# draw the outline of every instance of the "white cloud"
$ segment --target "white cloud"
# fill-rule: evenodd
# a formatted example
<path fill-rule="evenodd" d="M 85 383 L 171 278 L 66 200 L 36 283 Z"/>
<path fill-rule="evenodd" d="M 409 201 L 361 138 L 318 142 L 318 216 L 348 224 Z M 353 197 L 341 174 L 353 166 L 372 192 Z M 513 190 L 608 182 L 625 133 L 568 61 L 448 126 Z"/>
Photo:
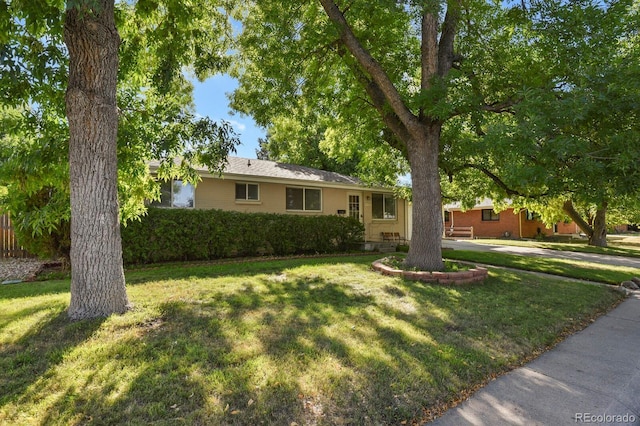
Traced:
<path fill-rule="evenodd" d="M 243 123 L 239 122 L 235 120 L 226 120 L 232 127 L 238 131 L 243 131 L 246 129 L 246 125 Z"/>

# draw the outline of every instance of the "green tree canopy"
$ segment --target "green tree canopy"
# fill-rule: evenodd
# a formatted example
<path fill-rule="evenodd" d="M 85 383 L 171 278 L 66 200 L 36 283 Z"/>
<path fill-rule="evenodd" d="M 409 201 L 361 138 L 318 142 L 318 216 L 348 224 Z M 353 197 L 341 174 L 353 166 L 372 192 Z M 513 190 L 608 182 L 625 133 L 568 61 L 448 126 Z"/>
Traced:
<path fill-rule="evenodd" d="M 293 121 L 307 116 L 300 111 L 313 110 L 326 126 L 320 145 L 339 153 L 354 150 L 370 160 L 371 168 L 393 169 L 404 163 L 389 158 L 405 159 L 410 165 L 412 180 L 414 220 L 408 263 L 426 269 L 441 268 L 440 239 L 442 230 L 441 211 L 440 164 L 443 168 L 464 142 L 452 137 L 449 128 L 474 129 L 500 119 L 493 116 L 509 113 L 527 86 L 543 87 L 549 84 L 544 69 L 544 57 L 531 48 L 526 34 L 528 21 L 520 11 L 520 5 L 466 1 L 407 1 L 351 2 L 307 1 L 283 6 L 278 2 L 267 0 L 249 2 L 240 14 L 246 29 L 240 39 L 242 60 L 237 69 L 240 85 L 233 98 L 233 106 L 256 117 L 259 124 L 275 126 L 282 115 Z M 384 157 L 381 152 L 394 153 Z"/>
<path fill-rule="evenodd" d="M 191 77 L 205 78 L 228 67 L 231 28 L 226 15 L 215 2 L 184 3 L 180 1 L 154 2 L 118 2 L 115 11 L 116 24 L 121 38 L 117 96 L 119 116 L 118 127 L 118 190 L 121 221 L 135 219 L 145 212 L 145 200 L 159 198 L 159 186 L 148 171 L 148 160 L 161 160 L 158 178 L 182 178 L 197 184 L 198 177 L 191 164 L 207 165 L 215 172 L 220 170 L 227 155 L 238 142 L 231 126 L 196 116 L 193 106 Z M 68 236 L 69 204 L 68 125 L 65 114 L 65 94 L 68 75 L 68 51 L 62 40 L 62 26 L 65 8 L 64 0 L 43 8 L 35 4 L 1 3 L 0 10 L 5 60 L 0 78 L 2 102 L 0 141 L 0 177 L 10 189 L 0 202 L 12 214 L 22 241 L 42 255 L 68 254 L 68 242 L 59 247 L 46 240 L 63 241 L 56 237 L 57 232 Z M 175 158 L 185 159 L 180 163 L 174 163 Z"/>
<path fill-rule="evenodd" d="M 617 204 L 628 206 L 637 193 L 637 161 L 638 3 L 629 0 L 602 2 L 591 1 L 507 2 L 498 3 L 467 1 L 429 2 L 304 1 L 284 6 L 269 0 L 249 1 L 239 14 L 246 28 L 239 40 L 241 60 L 235 69 L 241 86 L 233 95 L 233 107 L 254 116 L 260 124 L 277 130 L 287 123 L 287 144 L 275 138 L 272 145 L 294 156 L 311 142 L 332 158 L 347 158 L 354 153 L 388 173 L 403 162 L 390 159 L 405 158 L 411 163 L 415 199 L 416 183 L 441 179 L 422 172 L 435 168 L 416 159 L 437 157 L 443 180 L 445 197 L 453 196 L 470 204 L 484 195 L 499 200 L 510 197 L 519 205 L 560 206 L 578 222 L 577 211 L 622 211 Z M 437 141 L 438 152 L 416 154 L 413 160 L 410 147 L 430 144 L 425 140 Z M 414 218 L 438 213 L 418 204 Z M 590 237 L 602 233 L 590 228 Z M 423 131 L 429 136 L 418 144 Z M 413 237 L 425 232 L 414 228 Z M 440 196 L 428 196 L 432 203 Z M 422 228 L 438 224 L 417 224 Z"/>
<path fill-rule="evenodd" d="M 522 22 L 527 22 L 526 33 L 530 51 L 536 51 L 542 65 L 536 73 L 547 83 L 540 85 L 530 85 L 524 88 L 508 114 L 477 126 L 469 126 L 469 120 L 461 120 L 448 128 L 452 154 L 444 164 L 445 172 L 453 177 L 454 184 L 448 188 L 468 201 L 479 195 L 500 199 L 510 196 L 516 205 L 530 208 L 542 213 L 549 223 L 569 215 L 589 237 L 592 244 L 606 245 L 606 224 L 612 220 L 625 222 L 637 220 L 640 169 L 636 166 L 640 160 L 640 123 L 638 113 L 640 62 L 637 27 L 639 9 L 630 1 L 605 3 L 587 2 L 547 2 L 535 3 L 520 12 Z M 608 222 L 605 218 L 607 211 L 614 213 Z"/>
<path fill-rule="evenodd" d="M 146 169 L 148 159 L 161 159 L 158 177 L 180 176 L 194 182 L 198 177 L 189 164 L 196 163 L 218 169 L 237 142 L 229 128 L 206 119 L 197 119 L 193 111 L 191 85 L 184 73 L 189 70 L 201 78 L 226 67 L 230 26 L 221 4 L 209 1 L 184 1 L 180 0 L 124 2 L 116 3 L 112 0 L 61 0 L 40 4 L 33 2 L 14 2 L 3 0 L 0 5 L 2 116 L 4 127 L 0 133 L 1 172 L 9 187 L 2 204 L 13 212 L 19 228 L 34 235 L 53 232 L 64 237 L 63 230 L 69 227 L 72 276 L 69 315 L 74 320 L 125 312 L 129 305 L 124 282 L 119 220 L 135 217 L 144 211 L 143 199 L 159 195 Z M 173 162 L 178 154 L 184 159 L 179 165 Z"/>

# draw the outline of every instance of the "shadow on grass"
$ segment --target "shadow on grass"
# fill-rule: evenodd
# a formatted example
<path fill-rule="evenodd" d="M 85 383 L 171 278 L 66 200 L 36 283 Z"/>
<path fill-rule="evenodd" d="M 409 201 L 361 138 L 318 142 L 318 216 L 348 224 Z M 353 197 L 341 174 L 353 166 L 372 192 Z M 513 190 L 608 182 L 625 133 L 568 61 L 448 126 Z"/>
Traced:
<path fill-rule="evenodd" d="M 208 373 L 217 371 L 224 365 L 222 361 L 232 348 L 209 317 L 201 315 L 198 306 L 176 301 L 163 305 L 161 317 L 139 324 L 134 324 L 138 335 L 118 340 L 99 352 L 92 361 L 96 368 L 92 369 L 85 365 L 80 372 L 83 376 L 79 386 L 69 387 L 49 406 L 43 424 L 55 423 L 110 424 L 146 424 L 157 422 L 164 424 L 208 424 L 202 416 L 202 411 L 212 397 L 203 382 Z M 241 383 L 228 383 L 234 387 Z"/>
<path fill-rule="evenodd" d="M 240 276 L 247 277 L 265 273 L 281 273 L 283 269 L 307 265 L 328 265 L 342 262 L 346 259 L 350 262 L 360 264 L 368 264 L 380 256 L 379 254 L 366 254 L 353 256 L 336 256 L 281 259 L 273 258 L 266 259 L 256 258 L 245 261 L 235 262 L 231 260 L 227 263 L 216 263 L 190 262 L 127 267 L 126 276 L 127 285 L 136 285 L 161 280 L 174 280 L 190 278 L 213 278 L 223 276 L 236 277 Z M 39 281 L 0 285 L 0 300 L 5 300 L 34 297 L 45 295 L 66 293 L 70 292 L 70 280 L 55 280 L 53 281 Z"/>
<path fill-rule="evenodd" d="M 260 368 L 253 363 L 251 354 L 244 354 L 238 342 L 230 336 L 240 330 L 224 327 L 226 315 L 202 305 L 180 302 L 172 302 L 162 305 L 162 316 L 142 325 L 141 336 L 122 340 L 102 351 L 98 359 L 94 359 L 95 369 L 84 377 L 80 386 L 70 387 L 57 397 L 55 402 L 49 404 L 42 423 L 137 424 L 161 423 L 166 424 L 285 424 L 285 420 L 299 417 L 300 408 L 295 403 L 300 390 L 295 383 L 284 380 L 267 384 L 261 389 L 256 388 L 256 377 L 261 374 Z M 251 310 L 242 301 L 236 311 Z M 277 412 L 262 408 L 266 406 L 278 406 Z M 251 422 L 247 423 L 247 412 L 251 412 Z M 234 309 L 230 316 L 238 314 Z"/>
<path fill-rule="evenodd" d="M 141 284 L 157 280 L 195 278 L 213 278 L 222 276 L 235 277 L 239 276 L 248 277 L 260 274 L 279 274 L 285 269 L 303 266 L 328 265 L 346 262 L 361 264 L 369 264 L 381 254 L 366 255 L 289 258 L 267 258 L 263 260 L 259 258 L 253 258 L 247 261 L 229 261 L 229 263 L 189 263 L 162 265 L 151 265 L 143 267 L 137 269 L 133 267 L 126 272 L 127 284 Z"/>
<path fill-rule="evenodd" d="M 43 414 L 42 423 L 119 423 L 185 422 L 191 424 L 306 424 L 389 424 L 420 417 L 425 402 L 449 397 L 449 389 L 458 390 L 469 379 L 477 380 L 448 349 L 447 343 L 438 340 L 449 321 L 430 314 L 419 305 L 434 306 L 434 294 L 439 294 L 435 304 L 442 306 L 456 303 L 457 293 L 398 282 L 380 289 L 384 302 L 375 294 L 365 288 L 356 289 L 318 277 L 286 279 L 273 275 L 261 280 L 261 286 L 247 285 L 231 294 L 218 291 L 198 301 L 174 301 L 161 304 L 161 315 L 142 324 L 134 324 L 138 335 L 115 342 L 91 355 L 90 367 L 78 369 L 82 379 L 56 395 Z M 44 354 L 59 354 L 76 345 L 98 327 L 98 323 L 69 339 L 63 312 L 41 330 L 61 334 L 60 343 Z M 38 399 L 41 389 L 27 390 L 28 386 L 53 365 L 48 363 L 36 368 L 41 371 L 21 386 L 16 386 L 21 374 L 8 385 L 14 398 Z M 414 312 L 404 312 L 401 301 L 412 297 L 417 307 Z M 36 346 L 44 345 L 42 334 L 37 333 L 26 339 Z M 473 352 L 472 359 L 489 357 L 466 345 L 462 351 Z"/>
<path fill-rule="evenodd" d="M 96 320 L 73 323 L 69 321 L 66 311 L 66 303 L 53 307 L 43 304 L 20 311 L 6 321 L 16 321 L 41 312 L 43 316 L 13 344 L 6 345 L 0 348 L 0 369 L 3 373 L 0 377 L 0 407 L 10 402 L 18 402 L 28 394 L 27 389 L 48 375 L 57 365 L 61 364 L 66 354 L 85 341 L 99 328 L 103 320 Z"/>
<path fill-rule="evenodd" d="M 308 263 L 308 259 L 256 270 L 255 274 L 271 273 L 225 289 L 207 287 L 195 297 L 161 302 L 151 316 L 132 312 L 116 320 L 103 334 L 111 336 L 106 342 L 99 339 L 68 368 L 79 378 L 71 384 L 48 384 L 58 391 L 52 401 L 46 403 L 38 423 L 121 424 L 293 424 L 394 424 L 422 418 L 424 409 L 456 398 L 466 389 L 507 368 L 515 358 L 544 342 L 564 315 L 572 315 L 575 298 L 601 289 L 584 289 L 556 303 L 548 285 L 529 283 L 523 286 L 518 275 L 490 278 L 486 285 L 447 288 L 371 275 L 363 266 L 372 257 L 368 257 L 325 274 L 314 270 L 289 274 L 285 269 Z M 57 336 L 59 351 L 48 349 L 43 352 L 54 359 L 89 336 L 100 324 L 91 324 L 75 333 L 55 314 L 42 328 L 24 338 L 36 346 L 45 345 L 43 332 Z M 10 389 L 11 395 L 2 402 L 35 398 L 47 389 L 28 390 L 55 362 L 37 368 L 35 378 L 21 372 L 0 390 Z M 551 331 L 535 338 L 518 340 L 535 327 L 548 327 Z M 559 285 L 552 288 L 562 292 L 571 288 Z M 15 359 L 18 351 L 3 351 Z M 351 267 L 355 278 L 344 274 Z"/>
<path fill-rule="evenodd" d="M 216 297 L 214 302 L 233 307 L 227 315 L 235 319 L 234 323 L 244 316 L 253 314 L 268 304 L 272 309 L 261 313 L 255 321 L 261 325 L 258 337 L 263 356 L 279 361 L 288 384 L 306 383 L 306 392 L 291 384 L 286 394 L 262 396 L 261 400 L 269 407 L 268 418 L 283 423 L 294 421 L 305 423 L 326 422 L 330 424 L 388 424 L 421 417 L 425 402 L 450 397 L 449 388 L 458 391 L 466 386 L 467 380 L 480 381 L 481 373 L 468 368 L 464 361 L 455 359 L 456 353 L 446 352 L 450 343 L 437 341 L 431 334 L 440 337 L 448 322 L 418 308 L 410 314 L 394 309 L 392 304 L 382 304 L 372 295 L 353 293 L 341 285 L 317 278 L 276 283 L 265 281 L 269 292 L 257 294 L 250 290 L 228 298 Z M 391 291 L 399 300 L 405 295 L 425 292 L 420 299 L 428 299 L 431 288 L 416 289 L 408 286 L 406 290 L 396 287 Z M 467 343 L 461 351 L 467 353 L 470 360 L 489 362 L 491 357 Z M 440 298 L 440 303 L 449 306 L 457 296 L 455 292 Z M 240 392 L 231 396 L 237 406 L 242 404 L 246 386 Z M 244 416 L 237 424 L 258 422 L 260 417 Z M 319 381 L 311 386 L 307 381 L 311 379 Z"/>
<path fill-rule="evenodd" d="M 25 282 L 0 285 L 0 300 L 6 300 L 35 297 L 39 296 L 65 293 L 70 291 L 70 283 L 68 280 L 64 281 L 45 281 Z"/>
<path fill-rule="evenodd" d="M 356 391 L 338 375 L 337 393 L 325 401 L 320 394 L 314 399 L 305 395 L 303 387 L 305 373 L 319 358 L 329 354 L 347 366 L 351 351 L 320 331 L 336 319 L 375 303 L 372 297 L 350 294 L 338 285 L 319 278 L 279 282 L 265 281 L 267 291 L 248 285 L 230 295 L 217 291 L 198 301 L 173 301 L 162 304 L 160 316 L 137 326 L 139 335 L 119 341 L 100 351 L 98 358 L 91 360 L 94 369 L 82 379 L 81 384 L 64 390 L 48 407 L 43 423 L 77 422 L 117 424 L 121 423 L 184 422 L 188 424 L 290 424 L 293 420 L 303 425 L 322 419 L 333 424 L 337 414 L 331 405 Z M 310 336 L 311 346 L 307 347 L 300 340 Z M 362 382 L 356 388 L 368 388 L 369 384 Z M 131 372 L 129 376 L 123 378 L 122 371 Z"/>

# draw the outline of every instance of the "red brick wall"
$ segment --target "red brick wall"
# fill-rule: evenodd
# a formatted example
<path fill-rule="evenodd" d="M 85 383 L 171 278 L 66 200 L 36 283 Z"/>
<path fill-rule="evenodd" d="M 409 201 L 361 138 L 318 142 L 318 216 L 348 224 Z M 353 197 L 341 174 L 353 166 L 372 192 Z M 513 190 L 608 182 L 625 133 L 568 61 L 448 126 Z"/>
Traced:
<path fill-rule="evenodd" d="M 512 207 L 499 213 L 499 221 L 482 221 L 482 210 L 472 210 L 464 212 L 458 211 L 454 211 L 450 213 L 450 220 L 452 217 L 454 227 L 466 227 L 473 226 L 474 230 L 474 237 L 487 237 L 491 238 L 504 237 L 507 231 L 511 237 L 532 238 L 536 236 L 539 230 L 543 235 L 553 235 L 553 230 L 548 228 L 541 222 L 537 220 L 527 220 L 525 211 L 520 211 L 522 235 L 520 235 L 520 225 L 517 214 L 514 214 Z M 560 223 L 558 233 L 575 233 L 575 224 L 571 224 L 566 226 L 560 226 L 566 224 Z M 451 220 L 445 223 L 445 228 L 451 227 Z"/>
<path fill-rule="evenodd" d="M 541 221 L 537 220 L 527 220 L 526 211 L 521 211 L 520 214 L 522 217 L 522 238 L 534 238 L 540 233 L 544 235 L 553 235 L 553 230 L 546 227 Z"/>
<path fill-rule="evenodd" d="M 581 232 L 582 232 L 577 225 L 573 222 L 568 223 L 560 222 L 557 225 L 557 233 L 560 234 L 577 234 Z"/>

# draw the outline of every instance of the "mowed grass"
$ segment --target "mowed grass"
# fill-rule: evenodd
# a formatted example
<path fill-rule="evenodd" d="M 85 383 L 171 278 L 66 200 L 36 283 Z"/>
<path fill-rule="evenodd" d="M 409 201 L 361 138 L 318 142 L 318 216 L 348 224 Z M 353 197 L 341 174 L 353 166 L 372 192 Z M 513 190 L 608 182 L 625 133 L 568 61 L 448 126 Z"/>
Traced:
<path fill-rule="evenodd" d="M 628 257 L 640 257 L 640 238 L 628 238 L 628 240 L 638 241 L 635 245 L 629 242 L 613 240 L 608 242 L 608 247 L 598 247 L 588 245 L 586 240 L 578 240 L 571 242 L 564 243 L 527 240 L 486 239 L 481 239 L 473 240 L 474 243 L 489 245 L 497 245 L 539 248 L 571 252 L 575 252 L 610 255 Z"/>
<path fill-rule="evenodd" d="M 537 272 L 613 285 L 617 285 L 634 277 L 640 277 L 640 269 L 631 267 L 619 266 L 565 259 L 559 259 L 531 256 L 500 253 L 459 250 L 447 250 L 442 253 L 445 258 L 452 260 L 459 260 L 484 264 L 507 267 L 526 271 Z"/>
<path fill-rule="evenodd" d="M 531 274 L 494 270 L 484 285 L 449 287 L 431 285 L 382 276 L 369 269 L 375 255 L 217 265 L 166 266 L 127 272 L 128 293 L 136 308 L 126 314 L 101 320 L 71 323 L 66 318 L 69 281 L 53 281 L 0 286 L 0 424 L 36 425 L 89 424 L 214 424 L 399 424 L 424 421 L 443 408 L 458 401 L 476 387 L 531 358 L 615 304 L 624 296 L 608 288 L 539 278 Z"/>

